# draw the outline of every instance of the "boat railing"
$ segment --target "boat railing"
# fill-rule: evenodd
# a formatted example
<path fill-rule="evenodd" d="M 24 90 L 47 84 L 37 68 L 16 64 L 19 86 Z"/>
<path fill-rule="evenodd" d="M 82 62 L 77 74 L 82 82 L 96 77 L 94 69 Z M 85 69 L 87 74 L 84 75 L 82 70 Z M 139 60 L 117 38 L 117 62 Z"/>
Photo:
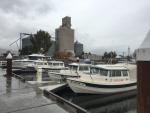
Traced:
<path fill-rule="evenodd" d="M 7 65 L 7 61 L 0 61 L 0 67 L 6 67 Z"/>

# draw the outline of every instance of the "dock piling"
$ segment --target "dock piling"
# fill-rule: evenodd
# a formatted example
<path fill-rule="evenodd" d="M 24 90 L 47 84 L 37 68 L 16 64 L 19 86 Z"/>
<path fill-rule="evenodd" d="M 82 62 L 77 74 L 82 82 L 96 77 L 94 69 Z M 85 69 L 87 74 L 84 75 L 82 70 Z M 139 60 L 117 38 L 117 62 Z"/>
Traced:
<path fill-rule="evenodd" d="M 38 67 L 37 72 L 38 76 L 37 74 L 37 82 L 42 82 L 42 67 Z"/>
<path fill-rule="evenodd" d="M 12 75 L 12 57 L 11 53 L 9 53 L 6 58 L 7 60 L 7 75 L 10 76 Z"/>
<path fill-rule="evenodd" d="M 137 60 L 137 113 L 150 113 L 150 44 L 149 46 L 150 42 L 150 31 L 149 31 L 146 37 L 143 42 L 139 48 L 139 49 L 136 50 Z"/>

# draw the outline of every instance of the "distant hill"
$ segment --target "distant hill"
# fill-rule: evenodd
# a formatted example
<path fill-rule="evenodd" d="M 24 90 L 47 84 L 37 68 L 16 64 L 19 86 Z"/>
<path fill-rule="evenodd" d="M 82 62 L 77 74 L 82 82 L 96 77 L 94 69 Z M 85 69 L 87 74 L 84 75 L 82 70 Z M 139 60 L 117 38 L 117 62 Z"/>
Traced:
<path fill-rule="evenodd" d="M 0 55 L 2 55 L 2 54 L 7 52 L 8 51 L 9 51 L 14 54 L 17 55 L 18 55 L 18 51 L 14 50 L 12 50 L 4 49 L 0 48 Z"/>

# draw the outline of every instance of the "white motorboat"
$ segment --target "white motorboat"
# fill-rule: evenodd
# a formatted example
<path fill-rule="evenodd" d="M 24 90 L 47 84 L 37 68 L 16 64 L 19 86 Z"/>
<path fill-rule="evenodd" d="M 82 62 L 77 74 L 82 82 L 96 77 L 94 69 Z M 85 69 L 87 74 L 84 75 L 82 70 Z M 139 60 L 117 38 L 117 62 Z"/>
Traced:
<path fill-rule="evenodd" d="M 46 58 L 48 58 L 42 54 L 31 54 L 33 55 L 28 55 L 28 58 L 27 59 L 15 60 L 12 61 L 12 68 L 19 68 L 23 69 L 26 68 L 27 65 L 33 64 L 34 61 L 38 60 L 42 60 Z"/>
<path fill-rule="evenodd" d="M 79 77 L 79 73 L 83 75 L 85 73 L 91 72 L 90 71 L 91 64 L 76 63 L 72 63 L 68 65 L 68 68 L 66 68 L 58 70 L 49 70 L 48 73 L 51 79 L 54 80 L 60 80 L 65 79 L 69 77 Z"/>
<path fill-rule="evenodd" d="M 91 67 L 90 73 L 88 73 L 83 76 L 81 74 L 80 78 L 67 78 L 67 82 L 71 89 L 76 93 L 80 93 L 97 94 L 111 94 L 116 93 L 129 91 L 134 90 L 137 88 L 137 83 L 136 79 L 130 79 L 130 73 L 129 69 L 125 66 L 121 65 L 96 65 Z M 136 66 L 135 67 L 136 69 Z"/>

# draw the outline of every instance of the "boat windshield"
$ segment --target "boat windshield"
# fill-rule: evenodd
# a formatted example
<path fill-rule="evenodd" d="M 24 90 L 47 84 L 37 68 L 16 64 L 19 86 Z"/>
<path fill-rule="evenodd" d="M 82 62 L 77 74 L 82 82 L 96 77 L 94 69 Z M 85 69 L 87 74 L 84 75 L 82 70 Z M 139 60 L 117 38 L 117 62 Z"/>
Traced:
<path fill-rule="evenodd" d="M 37 56 L 28 56 L 29 60 L 34 60 L 43 59 L 43 57 Z"/>
<path fill-rule="evenodd" d="M 79 69 L 79 71 L 88 71 L 89 70 L 88 66 L 80 66 Z"/>
<path fill-rule="evenodd" d="M 105 76 L 107 76 L 108 72 L 108 70 L 100 69 L 100 75 Z"/>
<path fill-rule="evenodd" d="M 47 63 L 51 66 L 54 64 L 51 63 Z"/>
<path fill-rule="evenodd" d="M 72 70 L 73 68 L 73 70 L 77 70 L 78 66 L 73 66 Z"/>
<path fill-rule="evenodd" d="M 110 73 L 110 77 L 120 77 L 121 75 L 121 70 L 111 70 Z"/>
<path fill-rule="evenodd" d="M 60 66 L 63 66 L 63 63 L 60 63 Z"/>
<path fill-rule="evenodd" d="M 94 68 L 92 69 L 94 74 L 99 74 L 99 68 Z"/>
<path fill-rule="evenodd" d="M 59 63 L 53 63 L 53 66 L 59 66 Z"/>

